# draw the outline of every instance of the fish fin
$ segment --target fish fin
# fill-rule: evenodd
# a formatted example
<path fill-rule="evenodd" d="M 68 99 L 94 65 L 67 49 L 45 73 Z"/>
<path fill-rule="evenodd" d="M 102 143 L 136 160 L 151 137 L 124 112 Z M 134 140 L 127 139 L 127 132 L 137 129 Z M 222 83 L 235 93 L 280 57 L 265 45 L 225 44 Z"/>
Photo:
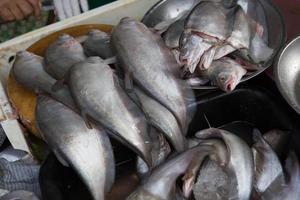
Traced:
<path fill-rule="evenodd" d="M 81 111 L 81 115 L 88 129 L 92 129 L 93 127 L 89 120 L 88 119 L 88 115 L 83 111 Z"/>
<path fill-rule="evenodd" d="M 103 63 L 107 64 L 108 65 L 117 63 L 117 57 L 115 56 L 108 58 L 104 60 L 103 59 Z"/>
<path fill-rule="evenodd" d="M 59 80 L 51 87 L 51 89 L 54 93 L 55 92 L 63 88 L 64 86 L 65 80 L 63 79 Z"/>
<path fill-rule="evenodd" d="M 124 79 L 125 85 L 125 89 L 129 91 L 132 91 L 133 90 L 133 86 L 132 73 L 130 72 L 126 72 L 125 75 L 125 81 Z"/>

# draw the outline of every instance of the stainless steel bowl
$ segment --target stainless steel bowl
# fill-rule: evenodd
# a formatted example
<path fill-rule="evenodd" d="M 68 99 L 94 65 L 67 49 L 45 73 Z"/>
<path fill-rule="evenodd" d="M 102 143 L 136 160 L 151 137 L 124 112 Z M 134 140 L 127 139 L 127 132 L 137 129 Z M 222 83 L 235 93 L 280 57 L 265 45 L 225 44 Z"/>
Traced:
<path fill-rule="evenodd" d="M 295 111 L 300 115 L 300 36 L 299 36 L 293 40 L 286 45 L 281 52 L 278 57 L 274 69 L 274 74 L 277 86 L 282 94 L 286 100 Z"/>
<path fill-rule="evenodd" d="M 242 82 L 246 81 L 258 75 L 264 71 L 273 64 L 274 59 L 279 51 L 285 43 L 286 39 L 286 30 L 283 18 L 278 9 L 274 6 L 270 0 L 239 0 L 240 4 L 242 4 L 248 1 L 254 1 L 257 3 L 257 7 L 255 11 L 257 10 L 258 14 L 254 16 L 254 13 L 250 11 L 251 12 L 246 13 L 259 22 L 265 29 L 264 38 L 270 47 L 275 51 L 268 61 L 263 64 L 261 69 L 257 71 L 250 73 L 243 77 Z M 162 0 L 152 7 L 145 15 L 141 21 L 149 27 L 153 27 L 159 23 L 163 21 L 171 21 L 175 19 L 175 18 L 192 9 L 196 3 L 202 0 Z M 214 89 L 217 87 L 211 86 L 207 86 L 203 87 L 192 87 L 195 89 Z"/>

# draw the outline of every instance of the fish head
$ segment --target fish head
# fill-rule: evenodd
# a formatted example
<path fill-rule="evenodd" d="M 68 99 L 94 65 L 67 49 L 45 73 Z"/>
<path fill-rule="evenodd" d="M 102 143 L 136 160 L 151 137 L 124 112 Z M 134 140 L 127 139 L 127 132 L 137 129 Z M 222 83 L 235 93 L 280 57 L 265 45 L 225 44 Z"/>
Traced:
<path fill-rule="evenodd" d="M 216 79 L 217 80 L 217 84 L 223 91 L 230 92 L 235 88 L 238 83 L 237 82 L 234 74 L 229 72 L 220 72 L 220 75 L 219 73 Z"/>
<path fill-rule="evenodd" d="M 225 62 L 221 61 L 217 67 L 215 67 L 214 71 L 213 83 L 219 87 L 224 91 L 226 92 L 230 92 L 234 90 L 241 80 L 243 76 L 248 72 L 237 63 L 235 62 Z"/>
<path fill-rule="evenodd" d="M 69 50 L 70 51 L 77 51 L 78 49 L 82 50 L 81 44 L 73 37 L 71 35 L 65 34 L 61 34 L 58 38 L 56 42 L 55 44 L 54 42 L 54 46 L 56 46 L 60 48 Z"/>
<path fill-rule="evenodd" d="M 19 51 L 18 53 L 17 51 L 16 57 L 16 61 L 19 60 L 23 60 L 21 61 L 27 60 L 31 60 L 34 56 L 34 54 L 30 52 L 26 51 Z"/>
<path fill-rule="evenodd" d="M 128 17 L 125 17 L 120 20 L 120 24 L 124 24 L 125 22 L 125 24 L 132 23 L 136 23 L 136 20 L 132 18 Z"/>
<path fill-rule="evenodd" d="M 109 35 L 107 33 L 97 29 L 95 29 L 91 30 L 88 34 L 88 36 L 92 38 L 96 38 L 105 39 L 109 37 Z"/>
<path fill-rule="evenodd" d="M 87 58 L 85 62 L 92 64 L 96 64 L 104 62 L 103 61 L 103 59 L 97 56 L 93 56 L 88 58 Z"/>

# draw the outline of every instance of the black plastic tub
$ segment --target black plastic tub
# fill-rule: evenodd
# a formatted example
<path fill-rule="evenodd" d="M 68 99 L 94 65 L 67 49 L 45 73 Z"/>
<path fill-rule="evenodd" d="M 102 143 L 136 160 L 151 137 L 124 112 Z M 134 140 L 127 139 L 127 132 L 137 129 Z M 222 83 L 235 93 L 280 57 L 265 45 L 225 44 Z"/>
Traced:
<path fill-rule="evenodd" d="M 201 129 L 212 127 L 222 127 L 239 135 L 246 139 L 248 143 L 251 143 L 251 128 L 247 128 L 247 124 L 259 129 L 262 133 L 274 129 L 278 129 L 286 131 L 290 133 L 292 141 L 291 145 L 287 145 L 288 148 L 293 147 L 299 155 L 300 149 L 300 139 L 299 116 L 291 109 L 278 92 L 273 82 L 269 80 L 265 75 L 260 78 L 255 79 L 246 85 L 243 85 L 231 93 L 227 94 L 220 91 L 206 91 L 201 93 L 197 92 L 197 111 L 193 120 L 190 125 L 188 136 L 191 136 Z M 55 199 L 57 200 L 62 199 L 71 200 L 82 199 L 91 199 L 87 191 L 74 172 L 70 169 L 61 166 L 52 154 L 41 168 L 40 176 L 40 180 L 43 196 L 46 200 Z M 117 177 L 123 181 L 129 180 L 124 187 L 114 188 L 112 192 L 122 193 L 124 197 L 114 197 L 113 200 L 124 199 L 127 192 L 131 191 L 137 183 L 136 175 L 134 175 L 134 155 L 123 147 L 116 145 L 118 149 L 115 149 L 115 153 L 118 163 L 126 162 L 117 167 Z M 121 156 L 119 152 L 124 152 Z"/>

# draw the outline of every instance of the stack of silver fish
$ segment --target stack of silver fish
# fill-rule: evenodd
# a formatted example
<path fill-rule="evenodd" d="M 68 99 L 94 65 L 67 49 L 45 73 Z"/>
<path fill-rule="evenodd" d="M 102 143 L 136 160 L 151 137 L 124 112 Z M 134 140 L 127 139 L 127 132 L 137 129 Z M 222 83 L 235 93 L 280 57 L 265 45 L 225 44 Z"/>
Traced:
<path fill-rule="evenodd" d="M 273 149 L 258 132 L 254 133 L 256 143 L 251 148 L 241 139 L 232 133 L 222 130 L 213 128 L 196 133 L 194 138 L 186 139 L 187 130 L 195 112 L 193 92 L 180 77 L 180 68 L 172 52 L 165 44 L 160 36 L 150 30 L 143 24 L 131 18 L 123 18 L 110 35 L 98 30 L 91 31 L 88 35 L 76 39 L 65 33 L 48 47 L 43 58 L 26 51 L 18 52 L 12 71 L 16 81 L 38 94 L 36 117 L 38 128 L 42 136 L 62 164 L 74 168 L 89 190 L 95 200 L 104 200 L 106 195 L 111 189 L 115 181 L 115 164 L 113 151 L 109 137 L 113 137 L 137 154 L 137 171 L 140 177 L 140 186 L 126 199 L 161 200 L 186 199 L 193 198 L 198 199 L 236 199 L 245 200 L 254 197 L 264 199 L 299 199 L 299 164 L 296 155 L 291 152 L 285 164 L 285 173 Z"/>
<path fill-rule="evenodd" d="M 262 68 L 263 64 L 267 62 L 272 56 L 274 52 L 268 45 L 267 36 L 268 32 L 267 28 L 254 19 L 248 14 L 250 9 L 256 8 L 243 8 L 237 0 L 215 0 L 199 1 L 195 0 L 194 3 L 201 2 L 189 8 L 192 10 L 184 10 L 175 18 L 169 21 L 163 21 L 155 25 L 153 28 L 157 33 L 161 34 L 167 46 L 171 49 L 182 68 L 182 72 L 183 76 L 191 86 L 201 88 L 200 85 L 210 85 L 217 86 L 224 91 L 228 92 L 233 91 L 243 77 Z M 248 4 L 256 4 L 251 1 L 246 5 L 250 7 Z"/>

